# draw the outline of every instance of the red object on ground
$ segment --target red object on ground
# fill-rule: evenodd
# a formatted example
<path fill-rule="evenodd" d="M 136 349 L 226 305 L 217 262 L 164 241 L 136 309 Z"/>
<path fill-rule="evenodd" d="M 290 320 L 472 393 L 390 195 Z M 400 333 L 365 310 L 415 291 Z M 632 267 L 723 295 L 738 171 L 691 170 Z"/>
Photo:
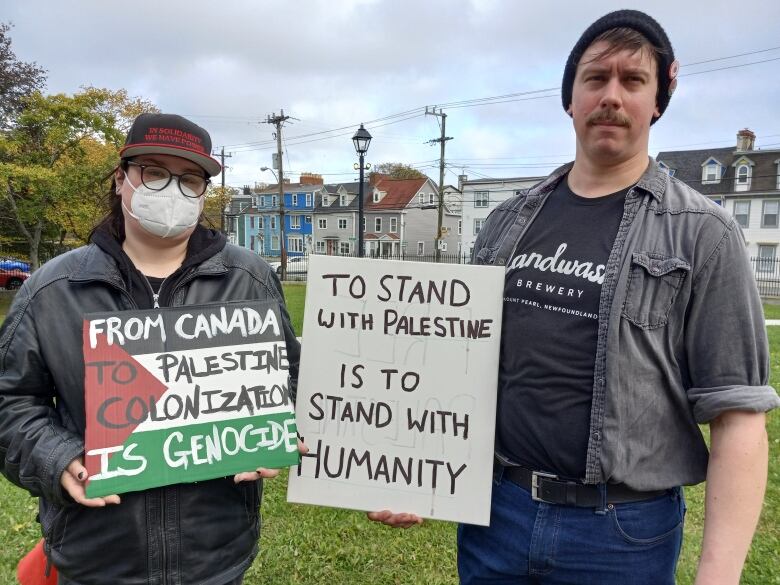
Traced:
<path fill-rule="evenodd" d="M 43 547 L 44 540 L 42 538 L 32 550 L 21 559 L 17 567 L 17 576 L 18 582 L 22 585 L 57 585 L 57 572 L 55 567 L 51 564 L 48 578 L 45 574 L 47 559 Z"/>

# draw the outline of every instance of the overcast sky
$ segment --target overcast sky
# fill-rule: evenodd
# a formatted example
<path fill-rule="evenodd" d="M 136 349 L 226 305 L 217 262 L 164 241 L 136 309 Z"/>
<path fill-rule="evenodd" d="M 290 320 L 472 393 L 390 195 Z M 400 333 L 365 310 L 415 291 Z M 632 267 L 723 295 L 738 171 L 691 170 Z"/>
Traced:
<path fill-rule="evenodd" d="M 761 0 L 744 3 L 720 0 L 608 2 L 604 1 L 436 0 L 168 0 L 113 2 L 106 0 L 2 0 L 0 20 L 13 23 L 13 47 L 20 60 L 35 61 L 48 71 L 48 91 L 73 93 L 85 85 L 120 89 L 154 102 L 162 111 L 186 115 L 210 131 L 215 150 L 224 145 L 231 154 L 226 183 L 236 186 L 274 179 L 259 167 L 271 165 L 272 127 L 264 123 L 267 115 L 281 110 L 294 118 L 285 127 L 285 175 L 296 181 L 301 171 L 322 172 L 327 182 L 356 180 L 355 154 L 350 138 L 358 124 L 404 112 L 409 114 L 366 125 L 374 137 L 366 160 L 372 164 L 393 161 L 412 163 L 437 180 L 439 147 L 425 142 L 439 136 L 438 119 L 423 115 L 425 106 L 554 88 L 550 91 L 485 105 L 447 109 L 447 183 L 456 183 L 456 175 L 507 177 L 543 175 L 574 156 L 574 136 L 570 120 L 562 110 L 558 89 L 566 57 L 583 30 L 596 18 L 619 7 L 638 8 L 654 16 L 666 29 L 682 67 L 679 86 L 665 115 L 651 131 L 651 151 L 733 146 L 737 131 L 745 126 L 756 132 L 758 148 L 780 148 L 780 1 Z M 294 137 L 343 127 L 347 129 L 298 139 Z M 695 65 L 689 64 L 754 52 L 750 55 Z"/>

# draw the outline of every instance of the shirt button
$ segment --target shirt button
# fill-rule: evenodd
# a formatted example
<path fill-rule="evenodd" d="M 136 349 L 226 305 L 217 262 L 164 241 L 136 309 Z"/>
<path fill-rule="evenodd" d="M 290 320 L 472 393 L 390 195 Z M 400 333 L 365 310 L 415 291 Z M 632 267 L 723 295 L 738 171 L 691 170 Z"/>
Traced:
<path fill-rule="evenodd" d="M 598 431 L 594 431 L 592 437 L 593 435 L 593 439 L 597 441 L 601 439 L 601 433 Z"/>

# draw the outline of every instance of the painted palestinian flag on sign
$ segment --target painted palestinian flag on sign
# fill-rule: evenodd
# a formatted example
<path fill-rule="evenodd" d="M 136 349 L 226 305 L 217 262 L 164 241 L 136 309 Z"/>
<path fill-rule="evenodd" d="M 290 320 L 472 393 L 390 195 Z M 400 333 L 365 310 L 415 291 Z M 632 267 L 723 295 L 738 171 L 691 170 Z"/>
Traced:
<path fill-rule="evenodd" d="M 255 301 L 85 315 L 83 330 L 86 417 L 85 464 L 90 476 L 86 490 L 88 498 L 225 476 L 262 467 L 279 468 L 297 464 L 298 456 L 294 408 L 288 386 L 288 363 L 279 307 L 275 302 Z"/>

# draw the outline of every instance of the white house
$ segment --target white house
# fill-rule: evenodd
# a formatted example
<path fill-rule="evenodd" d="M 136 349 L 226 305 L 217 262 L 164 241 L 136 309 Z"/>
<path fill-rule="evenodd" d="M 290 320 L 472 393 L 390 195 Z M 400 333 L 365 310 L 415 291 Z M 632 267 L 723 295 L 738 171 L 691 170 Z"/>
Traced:
<path fill-rule="evenodd" d="M 462 197 L 462 210 L 458 230 L 460 237 L 460 247 L 459 252 L 470 254 L 474 245 L 477 235 L 489 213 L 499 204 L 507 199 L 512 197 L 520 191 L 528 188 L 540 182 L 545 177 L 525 177 L 480 179 L 468 180 L 467 176 L 461 175 L 459 180 Z"/>

